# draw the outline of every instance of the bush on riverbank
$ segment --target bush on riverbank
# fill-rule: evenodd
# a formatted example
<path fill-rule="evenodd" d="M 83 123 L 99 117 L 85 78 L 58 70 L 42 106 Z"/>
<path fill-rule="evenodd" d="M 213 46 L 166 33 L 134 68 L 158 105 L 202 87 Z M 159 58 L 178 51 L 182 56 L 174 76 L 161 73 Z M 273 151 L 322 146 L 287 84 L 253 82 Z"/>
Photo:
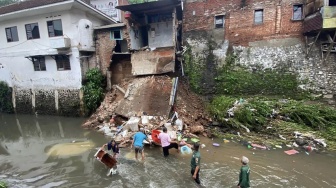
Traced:
<path fill-rule="evenodd" d="M 6 182 L 2 181 L 0 181 L 0 188 L 7 188 L 8 186 Z"/>
<path fill-rule="evenodd" d="M 307 104 L 306 102 L 293 100 L 280 100 L 256 97 L 245 100 L 240 100 L 236 99 L 236 105 L 234 105 L 234 98 L 227 96 L 220 96 L 214 98 L 208 107 L 210 114 L 214 116 L 217 121 L 224 127 L 238 128 L 242 125 L 248 127 L 251 131 L 258 132 L 264 131 L 268 126 L 272 126 L 276 120 L 277 124 L 286 125 L 296 125 L 306 127 L 310 130 L 319 132 L 319 135 L 332 142 L 336 142 L 336 111 L 334 108 L 320 104 Z M 234 111 L 234 116 L 230 118 L 227 111 L 230 109 Z M 288 122 L 287 124 L 280 122 Z"/>
<path fill-rule="evenodd" d="M 13 112 L 12 97 L 12 92 L 10 87 L 5 82 L 1 81 L 0 82 L 0 112 L 12 113 Z"/>
<path fill-rule="evenodd" d="M 87 114 L 90 114 L 96 110 L 99 106 L 101 102 L 104 98 L 104 77 L 98 68 L 93 68 L 95 69 L 91 69 L 86 73 L 86 77 L 85 82 L 83 85 L 84 96 L 83 98 L 84 100 L 85 110 Z"/>

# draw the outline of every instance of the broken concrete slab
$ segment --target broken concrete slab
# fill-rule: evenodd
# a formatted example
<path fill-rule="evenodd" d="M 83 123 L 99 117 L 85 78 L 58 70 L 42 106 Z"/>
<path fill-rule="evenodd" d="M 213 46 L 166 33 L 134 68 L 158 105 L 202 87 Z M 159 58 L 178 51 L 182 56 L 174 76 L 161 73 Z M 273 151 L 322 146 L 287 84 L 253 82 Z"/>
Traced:
<path fill-rule="evenodd" d="M 140 116 L 144 111 L 148 115 L 153 116 L 157 116 L 168 117 L 169 113 L 171 109 L 172 105 L 170 105 L 170 101 L 172 90 L 174 90 L 173 85 L 173 79 L 167 76 L 157 76 L 153 77 L 136 78 L 132 81 L 133 87 L 130 87 L 129 91 L 129 95 L 127 99 L 122 99 L 119 104 L 114 113 L 121 115 L 125 117 Z M 173 93 L 176 94 L 176 89 Z M 128 100 L 130 97 L 133 100 Z"/>
<path fill-rule="evenodd" d="M 175 51 L 173 47 L 169 47 L 167 48 L 163 48 L 157 49 L 153 51 L 140 51 L 136 53 L 132 54 L 131 58 L 132 68 L 132 74 L 135 75 L 141 75 L 160 74 L 170 72 L 174 72 L 175 68 Z"/>

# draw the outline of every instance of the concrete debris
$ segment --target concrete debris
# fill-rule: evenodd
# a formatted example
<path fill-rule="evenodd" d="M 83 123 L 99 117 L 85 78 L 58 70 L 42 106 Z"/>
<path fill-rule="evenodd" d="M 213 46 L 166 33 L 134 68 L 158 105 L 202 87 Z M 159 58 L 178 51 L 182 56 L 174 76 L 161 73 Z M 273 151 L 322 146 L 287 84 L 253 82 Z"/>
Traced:
<path fill-rule="evenodd" d="M 119 86 L 118 85 L 114 85 L 116 88 L 124 94 L 126 93 L 124 89 L 123 89 Z"/>

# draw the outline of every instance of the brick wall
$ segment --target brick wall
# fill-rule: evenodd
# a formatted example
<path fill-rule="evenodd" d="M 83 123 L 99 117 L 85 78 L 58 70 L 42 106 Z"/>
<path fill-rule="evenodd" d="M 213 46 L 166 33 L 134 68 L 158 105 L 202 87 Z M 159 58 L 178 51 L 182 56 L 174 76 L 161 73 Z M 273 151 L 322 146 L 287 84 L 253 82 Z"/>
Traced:
<path fill-rule="evenodd" d="M 106 72 L 109 68 L 113 50 L 116 44 L 115 41 L 110 39 L 110 29 L 103 29 L 99 30 L 96 30 L 96 38 L 97 36 L 96 45 L 96 52 L 98 64 L 100 65 L 100 69 L 105 76 L 106 74 Z"/>
<path fill-rule="evenodd" d="M 240 45 L 247 46 L 249 42 L 268 39 L 293 37 L 294 36 L 300 37 L 302 32 L 302 21 L 292 21 L 293 7 L 294 4 L 302 4 L 302 0 L 282 0 L 279 5 L 279 1 L 250 0 L 246 0 L 244 8 L 241 8 L 242 0 L 224 0 L 226 1 L 214 0 L 201 1 L 195 0 L 186 0 L 184 7 L 184 33 L 197 30 L 214 30 L 214 17 L 219 14 L 225 14 L 225 32 L 224 36 L 226 40 L 229 40 L 231 45 Z M 263 9 L 263 23 L 258 25 L 254 24 L 254 11 L 257 9 Z"/>

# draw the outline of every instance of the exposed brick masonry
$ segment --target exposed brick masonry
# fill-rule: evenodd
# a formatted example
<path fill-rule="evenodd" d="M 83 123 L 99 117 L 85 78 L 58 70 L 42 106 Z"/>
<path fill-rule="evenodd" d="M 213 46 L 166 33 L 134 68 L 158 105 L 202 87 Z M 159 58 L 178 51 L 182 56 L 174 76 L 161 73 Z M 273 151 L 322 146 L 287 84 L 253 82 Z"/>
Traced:
<path fill-rule="evenodd" d="M 247 46 L 249 42 L 268 39 L 281 38 L 285 38 L 295 36 L 300 37 L 302 32 L 302 21 L 292 21 L 293 9 L 293 5 L 298 4 L 302 4 L 302 0 L 283 0 L 279 5 L 279 1 L 251 0 L 246 0 L 244 8 L 241 8 L 242 0 L 227 0 L 223 1 L 219 0 L 213 0 L 199 1 L 187 0 L 184 7 L 184 32 L 196 30 L 210 30 L 214 29 L 214 16 L 221 14 L 225 14 L 225 35 L 225 39 L 229 40 L 232 45 L 240 45 Z M 259 25 L 254 25 L 254 11 L 257 9 L 263 9 L 263 23 Z"/>

